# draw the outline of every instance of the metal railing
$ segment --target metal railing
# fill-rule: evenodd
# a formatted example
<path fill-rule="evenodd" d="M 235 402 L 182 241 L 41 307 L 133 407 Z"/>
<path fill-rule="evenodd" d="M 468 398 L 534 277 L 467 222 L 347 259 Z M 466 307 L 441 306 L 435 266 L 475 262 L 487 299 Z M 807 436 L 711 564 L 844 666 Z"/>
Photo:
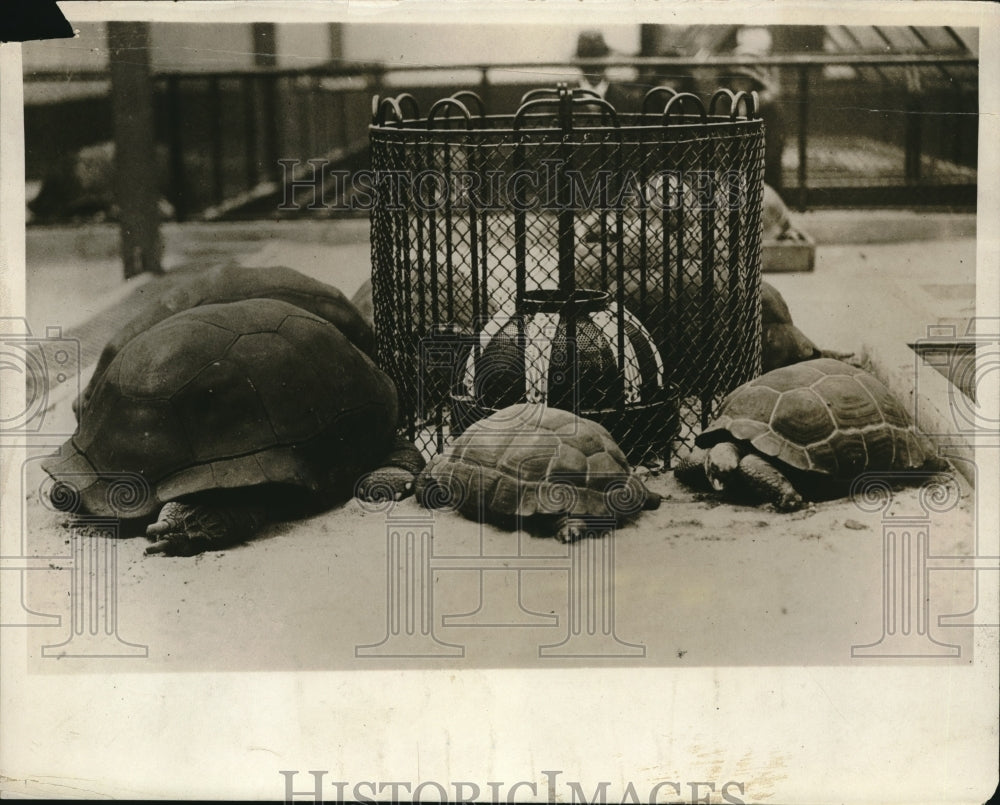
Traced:
<path fill-rule="evenodd" d="M 309 158 L 351 168 L 365 165 L 372 95 L 408 90 L 420 101 L 441 96 L 458 74 L 479 80 L 453 85 L 454 89 L 475 89 L 491 109 L 512 104 L 528 87 L 553 85 L 584 73 L 628 69 L 635 78 L 623 83 L 639 93 L 658 83 L 728 84 L 727 78 L 751 70 L 769 70 L 781 86 L 766 136 L 782 142 L 770 179 L 797 208 L 861 204 L 920 205 L 974 205 L 976 170 L 978 59 L 967 55 L 807 54 L 754 58 L 719 56 L 708 58 L 636 58 L 423 66 L 352 62 L 293 69 L 266 68 L 189 73 L 155 73 L 157 137 L 166 149 L 166 193 L 178 219 L 271 216 L 284 181 L 310 171 Z M 56 81 L 65 85 L 67 73 L 26 73 L 25 82 Z M 72 81 L 108 82 L 107 72 L 72 73 Z M 290 178 L 280 160 L 297 160 L 302 169 Z"/>

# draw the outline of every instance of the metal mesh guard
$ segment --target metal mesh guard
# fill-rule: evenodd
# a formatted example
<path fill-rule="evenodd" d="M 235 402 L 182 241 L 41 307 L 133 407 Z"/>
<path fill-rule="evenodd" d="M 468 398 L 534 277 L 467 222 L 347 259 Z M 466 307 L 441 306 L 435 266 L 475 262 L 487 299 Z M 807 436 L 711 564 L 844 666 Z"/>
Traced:
<path fill-rule="evenodd" d="M 403 432 L 430 453 L 443 448 L 449 437 L 498 405 L 468 386 L 469 365 L 481 367 L 496 320 L 506 320 L 513 349 L 500 350 L 512 400 L 539 397 L 538 347 L 531 337 L 541 315 L 531 301 L 541 295 L 550 300 L 547 320 L 572 357 L 567 370 L 579 393 L 547 401 L 605 423 L 635 462 L 650 453 L 665 458 L 690 448 L 726 393 L 760 373 L 760 270 L 763 181 L 763 130 L 754 95 L 718 90 L 706 106 L 699 97 L 661 87 L 648 92 L 640 110 L 622 113 L 588 92 L 561 87 L 527 93 L 515 115 L 487 115 L 477 95 L 466 91 L 437 102 L 424 118 L 411 95 L 374 100 L 370 131 L 373 203 L 371 217 L 373 297 L 378 361 L 398 385 Z M 639 396 L 610 392 L 643 372 L 632 337 L 636 323 L 651 339 L 663 369 L 659 387 Z M 579 302 L 594 291 L 607 302 L 595 312 Z M 602 375 L 594 375 L 594 354 L 604 355 Z M 609 388 L 607 400 L 595 399 L 593 389 Z M 596 316 L 605 335 L 593 335 Z"/>

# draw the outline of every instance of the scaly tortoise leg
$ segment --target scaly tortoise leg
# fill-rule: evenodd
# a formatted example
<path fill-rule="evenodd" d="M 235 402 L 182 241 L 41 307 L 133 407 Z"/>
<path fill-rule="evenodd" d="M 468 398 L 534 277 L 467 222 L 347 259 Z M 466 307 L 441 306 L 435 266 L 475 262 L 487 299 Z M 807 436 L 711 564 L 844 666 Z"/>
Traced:
<path fill-rule="evenodd" d="M 251 539 L 268 519 L 266 508 L 250 505 L 211 505 L 173 501 L 164 505 L 156 522 L 146 528 L 146 537 L 155 542 L 144 550 L 147 555 L 160 553 L 175 556 L 190 556 L 206 551 L 230 546 Z"/>
<path fill-rule="evenodd" d="M 738 495 L 742 492 L 748 493 L 753 499 L 764 502 L 773 502 L 777 510 L 792 511 L 802 507 L 803 500 L 785 475 L 759 455 L 752 453 L 742 456 L 736 444 L 726 442 L 715 445 L 708 451 L 698 448 L 680 460 L 675 468 L 675 478 L 696 489 L 722 491 Z"/>
<path fill-rule="evenodd" d="M 749 453 L 740 460 L 738 468 L 742 480 L 755 497 L 760 497 L 767 501 L 772 502 L 779 511 L 794 511 L 803 507 L 803 499 L 783 473 L 759 455 Z"/>

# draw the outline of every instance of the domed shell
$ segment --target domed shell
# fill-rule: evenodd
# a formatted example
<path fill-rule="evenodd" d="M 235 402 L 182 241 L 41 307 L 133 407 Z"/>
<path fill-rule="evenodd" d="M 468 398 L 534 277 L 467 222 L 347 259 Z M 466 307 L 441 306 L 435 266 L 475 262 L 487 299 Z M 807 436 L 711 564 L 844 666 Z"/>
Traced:
<path fill-rule="evenodd" d="M 394 384 L 330 322 L 290 304 L 272 299 L 252 299 L 228 304 L 200 306 L 178 313 L 130 340 L 114 358 L 97 385 L 75 435 L 62 447 L 61 456 L 42 465 L 52 476 L 79 489 L 84 508 L 94 514 L 122 516 L 109 499 L 109 489 L 122 474 L 142 476 L 151 491 L 127 516 L 144 517 L 166 501 L 204 490 L 281 483 L 317 490 L 325 483 L 328 468 L 339 462 L 369 468 L 386 454 L 392 441 L 398 412 Z"/>
<path fill-rule="evenodd" d="M 370 326 L 339 289 L 287 267 L 248 268 L 236 265 L 217 265 L 194 274 L 176 269 L 158 282 L 158 294 L 153 302 L 147 304 L 111 338 L 103 349 L 91 380 L 81 395 L 82 407 L 86 407 L 97 383 L 115 356 L 134 338 L 164 320 L 182 311 L 207 304 L 220 304 L 256 298 L 268 298 L 283 301 L 317 315 L 333 324 L 356 346 L 370 356 L 374 357 L 374 333 Z"/>
<path fill-rule="evenodd" d="M 506 407 L 471 425 L 447 451 L 430 462 L 425 472 L 449 499 L 443 503 L 453 506 L 472 519 L 480 519 L 483 513 L 502 515 L 567 514 L 597 516 L 613 516 L 641 508 L 647 492 L 641 481 L 632 475 L 625 455 L 605 428 L 594 422 L 542 404 L 525 403 Z"/>
<path fill-rule="evenodd" d="M 723 401 L 718 417 L 695 439 L 699 447 L 708 447 L 726 440 L 746 441 L 757 451 L 797 469 L 827 475 L 840 480 L 849 480 L 866 471 L 908 470 L 922 467 L 936 455 L 932 443 L 915 429 L 906 411 L 880 381 L 861 369 L 833 359 L 817 359 L 773 370 L 736 389 Z"/>

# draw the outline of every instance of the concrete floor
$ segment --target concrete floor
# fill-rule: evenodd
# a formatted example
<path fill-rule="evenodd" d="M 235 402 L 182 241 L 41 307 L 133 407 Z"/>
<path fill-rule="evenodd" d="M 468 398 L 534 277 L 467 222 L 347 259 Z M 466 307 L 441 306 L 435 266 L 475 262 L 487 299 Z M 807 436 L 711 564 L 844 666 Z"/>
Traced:
<path fill-rule="evenodd" d="M 430 516 L 410 499 L 389 512 L 367 511 L 356 501 L 307 520 L 272 525 L 254 543 L 193 558 L 143 557 L 144 537 L 110 541 L 70 530 L 68 518 L 41 505 L 44 476 L 37 461 L 74 428 L 67 389 L 55 391 L 46 422 L 47 437 L 36 439 L 24 467 L 24 528 L 18 553 L 39 558 L 22 576 L 24 621 L 50 625 L 30 631 L 28 667 L 39 673 L 109 670 L 260 670 L 475 667 L 833 665 L 926 661 L 968 663 L 973 632 L 959 616 L 976 606 L 975 574 L 966 558 L 978 549 L 973 490 L 959 478 L 954 504 L 930 511 L 918 489 L 898 490 L 885 510 L 843 501 L 824 502 L 794 516 L 719 503 L 679 486 L 668 472 L 649 481 L 666 498 L 661 508 L 620 529 L 614 542 L 589 540 L 571 547 L 478 525 L 446 512 Z M 799 326 L 824 347 L 876 356 L 926 332 L 926 325 L 969 318 L 975 282 L 975 239 L 954 237 L 899 243 L 819 244 L 815 272 L 767 277 L 785 296 Z M 35 333 L 55 324 L 80 341 L 84 376 L 107 336 L 128 316 L 129 294 L 155 293 L 155 280 L 124 287 L 118 278 L 113 226 L 29 233 L 28 318 Z M 167 227 L 166 265 L 231 257 L 248 266 L 288 265 L 353 292 L 368 272 L 367 221 L 263 226 Z M 884 538 L 900 530 L 900 517 L 928 535 L 929 588 L 914 587 L 918 628 L 906 637 L 884 633 L 903 624 L 883 608 L 883 578 L 897 563 L 883 560 Z M 81 620 L 113 611 L 117 621 L 89 638 Z M 424 593 L 424 599 L 393 600 L 396 577 Z M 83 569 L 99 567 L 106 581 L 100 592 Z M 393 547 L 403 546 L 400 564 L 389 558 Z M 403 619 L 398 629 L 388 616 L 392 610 Z"/>

